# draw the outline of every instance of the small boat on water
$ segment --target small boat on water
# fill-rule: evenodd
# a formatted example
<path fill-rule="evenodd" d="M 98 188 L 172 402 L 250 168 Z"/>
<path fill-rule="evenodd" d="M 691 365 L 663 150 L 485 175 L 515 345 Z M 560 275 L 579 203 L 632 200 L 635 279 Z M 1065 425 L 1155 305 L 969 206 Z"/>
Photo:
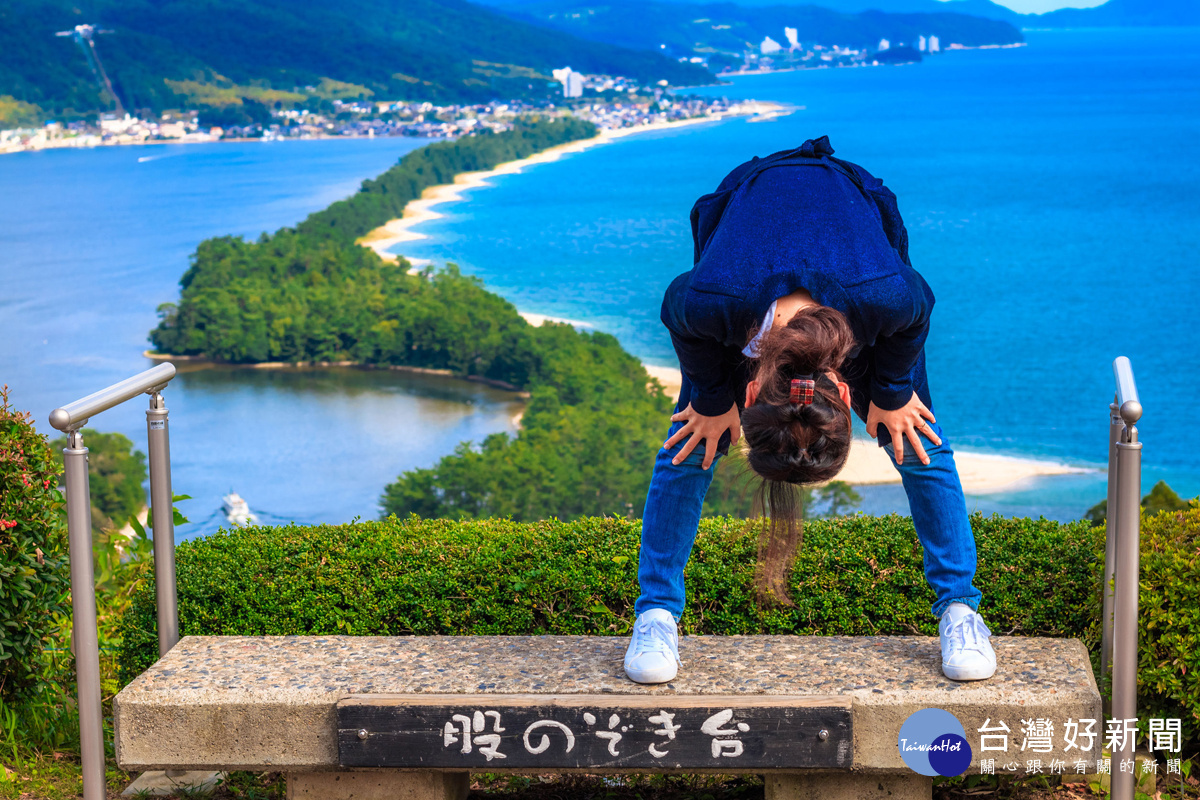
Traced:
<path fill-rule="evenodd" d="M 229 523 L 239 526 L 254 524 L 257 520 L 250 510 L 246 501 L 233 491 L 223 497 L 222 509 Z"/>

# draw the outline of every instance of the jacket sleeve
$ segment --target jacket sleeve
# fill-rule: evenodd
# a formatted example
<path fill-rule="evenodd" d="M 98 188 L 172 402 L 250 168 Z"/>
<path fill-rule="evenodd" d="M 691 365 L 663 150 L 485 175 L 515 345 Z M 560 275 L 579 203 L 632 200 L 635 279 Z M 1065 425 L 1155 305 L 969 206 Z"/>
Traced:
<path fill-rule="evenodd" d="M 864 312 L 871 317 L 878 327 L 874 347 L 875 351 L 874 368 L 870 389 L 871 401 L 882 410 L 893 410 L 904 406 L 911 398 L 915 390 L 917 362 L 926 340 L 935 299 L 926 282 L 915 271 L 908 269 L 889 283 L 891 290 L 881 292 L 865 304 Z"/>
<path fill-rule="evenodd" d="M 729 411 L 736 401 L 736 369 L 741 355 L 727 343 L 727 319 L 717 308 L 711 313 L 690 313 L 686 303 L 690 282 L 690 273 L 685 273 L 674 280 L 665 292 L 661 317 L 668 330 L 682 370 L 691 385 L 691 398 L 681 398 L 681 405 L 686 399 L 698 413 L 707 416 L 718 416 Z"/>

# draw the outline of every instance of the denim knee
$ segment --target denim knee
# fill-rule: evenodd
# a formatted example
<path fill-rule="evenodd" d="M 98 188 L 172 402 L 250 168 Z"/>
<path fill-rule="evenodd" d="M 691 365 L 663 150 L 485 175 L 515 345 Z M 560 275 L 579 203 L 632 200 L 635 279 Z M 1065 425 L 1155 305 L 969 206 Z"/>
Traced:
<path fill-rule="evenodd" d="M 678 466 L 688 465 L 701 466 L 706 452 L 706 446 L 701 441 Z M 729 435 L 727 431 L 719 444 L 710 469 L 715 470 L 717 464 L 723 456 L 727 455 Z M 689 439 L 684 439 L 670 448 L 660 448 L 659 457 L 663 457 L 664 453 L 671 458 L 680 451 Z M 683 421 L 672 422 L 664 443 L 677 433 L 684 425 Z"/>
<path fill-rule="evenodd" d="M 940 427 L 935 423 L 929 422 L 928 426 L 931 432 L 938 437 L 941 444 L 935 445 L 932 440 L 922 434 L 918 434 L 922 446 L 931 463 L 927 466 L 921 462 L 914 447 L 906 435 L 903 440 L 903 464 L 897 464 L 895 460 L 895 452 L 894 441 L 883 445 L 883 449 L 886 451 L 894 466 L 902 472 L 907 468 L 931 466 L 938 456 L 948 455 L 953 457 L 953 450 Z"/>

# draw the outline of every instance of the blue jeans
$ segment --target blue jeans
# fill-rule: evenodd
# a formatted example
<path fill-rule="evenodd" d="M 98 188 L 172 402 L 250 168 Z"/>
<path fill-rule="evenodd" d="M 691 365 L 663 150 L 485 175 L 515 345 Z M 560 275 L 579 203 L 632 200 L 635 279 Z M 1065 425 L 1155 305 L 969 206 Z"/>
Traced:
<path fill-rule="evenodd" d="M 941 428 L 935 423 L 927 423 L 943 444 L 936 446 L 922 435 L 921 442 L 931 462 L 927 465 L 921 464 L 909 440 L 904 439 L 904 464 L 895 465 L 894 442 L 883 446 L 899 472 L 909 503 L 914 526 L 924 551 L 924 570 L 927 581 L 936 594 L 936 600 L 932 607 L 933 614 L 939 617 L 952 602 L 962 602 L 977 611 L 982 594 L 973 584 L 977 561 L 975 540 L 966 509 L 965 501 L 952 450 Z"/>
<path fill-rule="evenodd" d="M 931 612 L 939 618 L 949 604 L 957 601 L 977 610 L 982 594 L 972 584 L 976 568 L 976 547 L 951 449 L 938 425 L 929 423 L 943 443 L 938 447 L 922 437 L 930 465 L 922 465 L 908 440 L 904 442 L 904 463 L 896 466 L 891 443 L 884 447 L 900 474 L 910 505 L 914 526 L 924 550 L 924 568 L 927 581 L 937 596 Z M 720 455 L 708 471 L 701 468 L 705 446 L 699 445 L 680 465 L 671 464 L 671 459 L 683 447 L 682 442 L 670 450 L 659 448 L 643 515 L 642 540 L 638 574 L 641 592 L 634 609 L 638 614 L 652 608 L 665 608 L 678 619 L 685 605 L 684 570 L 694 542 L 704 500 Z M 673 423 L 668 438 L 683 425 Z"/>

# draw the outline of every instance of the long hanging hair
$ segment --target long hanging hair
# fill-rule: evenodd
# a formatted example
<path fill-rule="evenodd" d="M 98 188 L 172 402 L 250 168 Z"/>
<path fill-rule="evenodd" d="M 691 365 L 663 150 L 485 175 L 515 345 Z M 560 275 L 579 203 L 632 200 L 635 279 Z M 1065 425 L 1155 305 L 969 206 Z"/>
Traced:
<path fill-rule="evenodd" d="M 752 377 L 759 385 L 756 401 L 744 409 L 741 419 L 749 467 L 762 478 L 755 504 L 764 517 L 759 536 L 755 585 L 760 602 L 790 604 L 787 578 L 803 540 L 801 485 L 829 481 L 841 471 L 849 453 L 851 438 L 851 410 L 842 400 L 829 373 L 837 374 L 856 344 L 846 318 L 835 309 L 818 305 L 801 308 L 785 326 L 768 330 L 762 338 Z M 797 377 L 814 380 L 812 403 L 792 403 L 792 380 Z"/>

